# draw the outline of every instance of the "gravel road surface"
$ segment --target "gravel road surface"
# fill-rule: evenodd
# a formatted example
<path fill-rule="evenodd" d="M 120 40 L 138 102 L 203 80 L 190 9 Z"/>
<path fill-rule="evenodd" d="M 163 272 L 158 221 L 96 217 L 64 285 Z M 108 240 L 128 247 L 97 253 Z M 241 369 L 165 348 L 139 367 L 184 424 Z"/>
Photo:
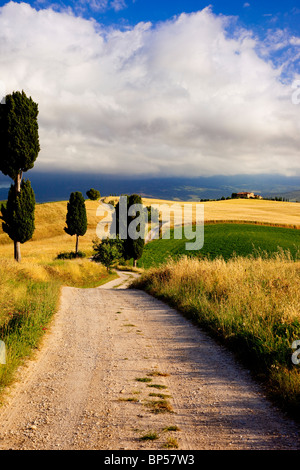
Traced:
<path fill-rule="evenodd" d="M 266 400 L 258 385 L 252 381 L 249 372 L 238 365 L 230 354 L 174 310 L 143 292 L 125 288 L 135 274 L 120 272 L 120 278 L 98 288 L 90 289 L 63 288 L 60 306 L 38 352 L 18 372 L 18 381 L 10 388 L 0 411 L 0 449 L 73 450 L 160 450 L 166 446 L 170 449 L 177 445 L 179 450 L 193 450 L 242 449 L 265 450 L 300 449 L 299 426 L 289 420 Z M 150 433 L 156 440 L 143 440 Z"/>

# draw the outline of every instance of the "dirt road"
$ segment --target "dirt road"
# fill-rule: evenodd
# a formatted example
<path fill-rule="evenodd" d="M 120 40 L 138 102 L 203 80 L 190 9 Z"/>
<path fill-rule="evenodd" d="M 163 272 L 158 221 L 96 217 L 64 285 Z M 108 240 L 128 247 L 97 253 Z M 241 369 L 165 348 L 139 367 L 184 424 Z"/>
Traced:
<path fill-rule="evenodd" d="M 12 387 L 5 403 L 0 410 L 0 449 L 72 449 L 128 450 L 139 449 L 160 450 L 164 445 L 177 446 L 179 450 L 234 449 L 299 449 L 299 427 L 288 420 L 266 401 L 258 387 L 251 381 L 249 373 L 237 365 L 230 354 L 173 310 L 143 292 L 125 289 L 130 274 L 123 273 L 120 278 L 100 288 L 92 289 L 63 288 L 60 308 L 35 358 L 19 371 L 19 381 Z M 151 431 L 154 440 L 140 440 Z M 161 398 L 152 394 L 165 394 Z"/>

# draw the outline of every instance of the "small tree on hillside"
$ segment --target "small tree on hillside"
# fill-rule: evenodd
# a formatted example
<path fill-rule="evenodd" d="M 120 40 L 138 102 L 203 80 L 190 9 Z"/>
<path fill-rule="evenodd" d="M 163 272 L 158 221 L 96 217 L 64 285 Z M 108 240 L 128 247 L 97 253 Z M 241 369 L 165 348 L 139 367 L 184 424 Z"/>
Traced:
<path fill-rule="evenodd" d="M 67 210 L 66 223 L 67 227 L 64 228 L 65 232 L 71 236 L 76 235 L 76 240 L 75 251 L 76 255 L 78 254 L 79 236 L 84 236 L 87 230 L 87 217 L 85 203 L 84 199 L 81 192 L 72 192 L 67 206 Z"/>
<path fill-rule="evenodd" d="M 95 253 L 92 259 L 97 262 L 99 262 L 104 265 L 107 269 L 108 272 L 114 263 L 115 263 L 123 257 L 123 241 L 118 238 L 112 239 L 109 238 L 102 240 L 101 244 L 94 241 L 93 248 Z"/>
<path fill-rule="evenodd" d="M 20 192 L 16 192 L 14 185 L 11 185 L 8 196 L 7 204 L 1 206 L 1 210 L 2 216 L 0 217 L 3 221 L 2 226 L 4 232 L 8 234 L 13 241 L 22 244 L 31 239 L 35 229 L 35 196 L 29 180 L 23 180 L 20 188 Z M 18 262 L 22 260 L 19 252 Z M 16 252 L 15 257 L 16 259 Z"/>
<path fill-rule="evenodd" d="M 0 105 L 0 170 L 3 174 L 8 175 L 14 182 L 14 188 L 16 199 L 19 203 L 26 200 L 26 198 L 21 199 L 17 198 L 17 194 L 21 192 L 21 184 L 23 173 L 33 168 L 36 159 L 40 150 L 38 131 L 38 105 L 23 92 L 15 92 L 5 97 L 5 104 Z M 20 250 L 20 245 L 21 241 L 14 236 L 14 251 L 16 260 L 20 261 L 21 257 Z"/>
<path fill-rule="evenodd" d="M 100 197 L 101 196 L 99 191 L 93 188 L 92 188 L 86 192 L 87 197 L 91 200 L 98 200 Z"/>

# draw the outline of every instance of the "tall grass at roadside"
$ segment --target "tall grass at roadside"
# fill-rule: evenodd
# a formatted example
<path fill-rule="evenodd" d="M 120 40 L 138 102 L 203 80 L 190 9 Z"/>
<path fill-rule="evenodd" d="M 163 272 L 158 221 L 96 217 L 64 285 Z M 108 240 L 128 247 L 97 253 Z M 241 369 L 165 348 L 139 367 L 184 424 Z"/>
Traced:
<path fill-rule="evenodd" d="M 6 364 L 0 364 L 0 394 L 14 378 L 16 370 L 26 357 L 30 356 L 33 350 L 38 347 L 50 321 L 58 306 L 61 286 L 65 285 L 75 287 L 95 287 L 116 276 L 107 274 L 106 269 L 101 265 L 85 260 L 57 260 L 53 261 L 44 259 L 39 261 L 32 258 L 19 264 L 12 260 L 0 260 L 0 338 L 6 345 Z"/>
<path fill-rule="evenodd" d="M 266 385 L 268 393 L 296 417 L 300 419 L 300 367 L 293 364 L 291 359 L 292 351 L 291 346 L 294 340 L 300 339 L 300 261 L 294 261 L 289 251 L 282 251 L 271 256 L 237 257 L 224 261 L 221 257 L 213 260 L 183 257 L 176 262 L 171 260 L 163 266 L 149 270 L 133 283 L 133 287 L 141 288 L 174 306 L 233 350 L 244 363 L 255 372 L 256 376 Z"/>

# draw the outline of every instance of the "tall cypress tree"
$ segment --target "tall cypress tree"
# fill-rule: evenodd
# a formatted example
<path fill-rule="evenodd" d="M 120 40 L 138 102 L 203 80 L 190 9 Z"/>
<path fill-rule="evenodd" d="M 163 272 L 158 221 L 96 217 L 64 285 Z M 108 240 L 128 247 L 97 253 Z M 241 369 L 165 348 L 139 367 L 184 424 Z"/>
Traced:
<path fill-rule="evenodd" d="M 87 228 L 87 217 L 86 210 L 85 201 L 81 192 L 72 192 L 67 206 L 66 226 L 64 229 L 66 233 L 72 236 L 76 235 L 76 242 L 75 251 L 76 255 L 78 254 L 79 236 L 85 235 Z"/>
<path fill-rule="evenodd" d="M 40 150 L 38 131 L 38 105 L 23 92 L 15 92 L 6 96 L 5 103 L 0 106 L 0 171 L 4 174 L 9 176 L 14 182 L 14 188 L 16 200 L 22 201 L 16 197 L 21 191 L 21 184 L 23 173 L 33 168 L 36 159 Z M 20 249 L 21 240 L 16 240 L 14 235 L 15 259 L 19 262 L 21 258 Z"/>
<path fill-rule="evenodd" d="M 20 192 L 16 192 L 14 185 L 11 185 L 8 196 L 7 204 L 1 207 L 2 216 L 0 217 L 3 221 L 2 226 L 4 232 L 8 234 L 13 241 L 22 244 L 31 239 L 35 229 L 35 196 L 29 180 L 23 180 L 20 188 Z M 20 254 L 18 260 L 21 261 Z M 17 254 L 15 252 L 15 259 Z"/>
<path fill-rule="evenodd" d="M 129 215 L 128 212 L 131 206 L 137 204 L 142 205 L 142 197 L 136 194 L 133 194 L 129 196 L 126 195 L 127 201 L 127 209 L 126 220 L 123 220 L 120 216 L 120 203 L 117 204 L 113 218 L 115 218 L 116 234 L 120 236 L 120 233 L 124 233 L 127 232 L 127 239 L 124 240 L 124 255 L 127 260 L 133 259 L 133 265 L 136 266 L 136 262 L 142 256 L 144 248 L 145 242 L 145 225 L 148 220 L 148 212 L 147 208 L 142 209 L 142 213 L 137 215 Z M 136 239 L 130 238 L 128 230 L 131 223 L 135 223 L 135 219 L 138 219 L 142 221 L 137 224 L 136 231 L 140 235 Z"/>

